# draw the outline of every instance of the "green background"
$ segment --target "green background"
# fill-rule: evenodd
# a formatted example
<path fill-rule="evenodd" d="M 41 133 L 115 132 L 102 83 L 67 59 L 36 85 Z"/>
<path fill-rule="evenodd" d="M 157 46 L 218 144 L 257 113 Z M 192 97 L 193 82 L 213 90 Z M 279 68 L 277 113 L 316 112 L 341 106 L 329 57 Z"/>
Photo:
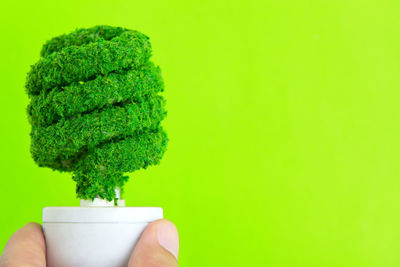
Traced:
<path fill-rule="evenodd" d="M 25 77 L 31 64 L 37 62 L 42 44 L 51 37 L 83 27 L 105 24 L 136 29 L 150 36 L 154 51 L 153 60 L 162 67 L 166 88 L 168 116 L 164 124 L 170 138 L 169 148 L 160 165 L 133 174 L 125 189 L 127 204 L 133 206 L 163 206 L 166 217 L 176 223 L 181 237 L 180 266 L 368 266 L 400 266 L 400 163 L 400 109 L 400 3 L 394 0 L 276 1 L 219 1 L 213 0 L 191 1 L 66 1 L 3 1 L 0 13 L 1 36 L 0 51 L 1 84 L 0 179 L 0 250 L 14 231 L 29 221 L 41 222 L 41 209 L 46 206 L 79 205 L 72 176 L 36 166 L 29 154 L 30 130 L 25 111 L 28 100 L 24 90 Z"/>

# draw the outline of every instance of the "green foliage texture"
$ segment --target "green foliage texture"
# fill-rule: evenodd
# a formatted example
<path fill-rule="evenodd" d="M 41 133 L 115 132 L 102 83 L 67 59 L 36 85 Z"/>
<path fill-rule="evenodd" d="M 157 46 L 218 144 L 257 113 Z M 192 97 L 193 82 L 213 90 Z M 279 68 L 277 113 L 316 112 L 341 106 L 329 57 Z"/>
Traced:
<path fill-rule="evenodd" d="M 96 197 L 111 200 L 115 199 L 115 188 L 122 188 L 128 177 L 123 173 L 130 172 L 158 163 L 166 150 L 167 136 L 160 124 L 166 114 L 164 98 L 158 94 L 164 90 L 160 69 L 150 61 L 151 47 L 148 37 L 139 32 L 118 27 L 98 26 L 89 29 L 79 29 L 69 34 L 56 37 L 48 41 L 42 48 L 40 60 L 32 66 L 26 80 L 26 88 L 31 101 L 27 109 L 29 120 L 32 126 L 31 137 L 31 149 L 32 157 L 39 166 L 51 168 L 55 170 L 73 172 L 73 178 L 77 184 L 76 192 L 78 197 L 84 199 L 92 199 Z"/>

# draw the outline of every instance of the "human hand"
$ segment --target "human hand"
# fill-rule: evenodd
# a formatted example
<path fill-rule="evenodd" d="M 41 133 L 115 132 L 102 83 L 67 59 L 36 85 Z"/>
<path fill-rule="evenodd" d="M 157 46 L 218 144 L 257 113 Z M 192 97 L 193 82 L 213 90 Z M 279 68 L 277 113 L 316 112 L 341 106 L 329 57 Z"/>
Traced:
<path fill-rule="evenodd" d="M 141 236 L 129 260 L 128 267 L 154 267 L 158 266 L 173 267 L 178 267 L 177 259 L 179 248 L 179 239 L 177 230 L 173 223 L 167 220 L 159 220 L 150 224 L 145 230 Z M 29 223 L 14 233 L 8 241 L 0 258 L 0 267 L 46 267 L 46 247 L 41 225 L 34 223 Z"/>

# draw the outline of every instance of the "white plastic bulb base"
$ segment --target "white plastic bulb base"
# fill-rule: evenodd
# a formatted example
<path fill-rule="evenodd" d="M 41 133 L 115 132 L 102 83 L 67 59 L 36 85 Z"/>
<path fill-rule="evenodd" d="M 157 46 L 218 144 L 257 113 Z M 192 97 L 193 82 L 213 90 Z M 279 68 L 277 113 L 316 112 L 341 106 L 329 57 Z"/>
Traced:
<path fill-rule="evenodd" d="M 45 237 L 47 250 L 46 255 L 48 267 L 126 267 L 128 263 L 131 253 L 135 246 L 141 234 L 150 222 L 163 218 L 163 212 L 162 208 L 154 207 L 122 207 L 123 201 L 118 201 L 119 206 L 114 206 L 114 202 L 107 202 L 96 198 L 94 201 L 81 200 L 81 207 L 45 207 L 43 210 L 43 229 Z"/>

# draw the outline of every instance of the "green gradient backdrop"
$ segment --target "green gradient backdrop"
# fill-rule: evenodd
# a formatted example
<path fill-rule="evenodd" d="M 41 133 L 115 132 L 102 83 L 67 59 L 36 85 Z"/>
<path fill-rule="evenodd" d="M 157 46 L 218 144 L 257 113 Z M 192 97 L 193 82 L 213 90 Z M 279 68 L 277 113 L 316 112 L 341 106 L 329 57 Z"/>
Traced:
<path fill-rule="evenodd" d="M 1 251 L 11 233 L 29 221 L 41 222 L 41 208 L 48 206 L 79 205 L 75 195 L 75 186 L 69 174 L 62 174 L 36 166 L 29 154 L 29 127 L 25 112 L 28 99 L 24 92 L 25 75 L 30 65 L 38 60 L 41 46 L 47 39 L 76 28 L 104 24 L 117 25 L 139 30 L 150 36 L 154 50 L 154 61 L 161 65 L 166 85 L 166 96 L 169 114 L 164 124 L 170 136 L 169 148 L 160 166 L 134 173 L 126 187 L 125 199 L 129 205 L 148 206 L 163 206 L 166 216 L 177 224 L 181 237 L 181 266 L 352 266 L 400 266 L 400 163 L 400 109 L 400 3 L 394 0 L 364 1 L 358 0 L 322 1 L 214 1 L 66 1 L 10 1 L 2 4 L 1 13 L 0 73 L 1 77 L 0 186 L 1 203 L 0 246 Z"/>

